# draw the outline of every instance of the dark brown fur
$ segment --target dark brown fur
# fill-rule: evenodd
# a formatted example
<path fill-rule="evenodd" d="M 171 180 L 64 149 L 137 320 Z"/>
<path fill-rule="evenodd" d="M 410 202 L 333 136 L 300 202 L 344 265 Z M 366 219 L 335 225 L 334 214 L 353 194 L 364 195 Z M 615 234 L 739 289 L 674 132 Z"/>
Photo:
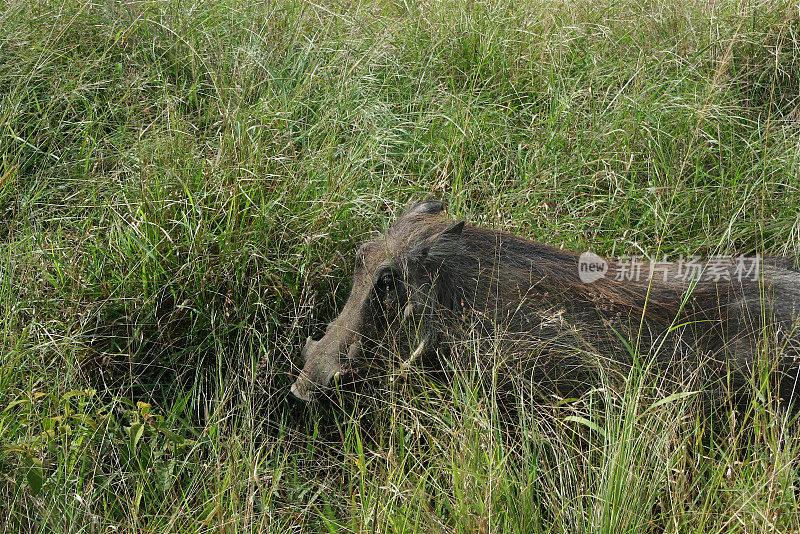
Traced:
<path fill-rule="evenodd" d="M 692 286 L 680 280 L 673 268 L 664 282 L 659 274 L 651 281 L 646 275 L 637 281 L 613 279 L 623 266 L 611 262 L 607 276 L 587 285 L 579 279 L 578 254 L 489 229 L 454 223 L 443 216 L 443 204 L 430 200 L 413 206 L 385 235 L 367 242 L 358 249 L 352 292 L 339 317 L 331 323 L 320 341 L 309 340 L 303 350 L 305 365 L 291 392 L 305 401 L 328 388 L 332 379 L 386 353 L 401 353 L 402 368 L 447 358 L 453 345 L 475 334 L 502 348 L 513 363 L 505 372 L 541 385 L 577 387 L 604 361 L 626 367 L 640 353 L 669 371 L 670 380 L 697 387 L 698 380 L 715 385 L 724 382 L 738 389 L 750 380 L 761 340 L 774 339 L 779 356 L 776 371 L 783 399 L 793 398 L 798 370 L 800 272 L 764 264 L 761 268 L 761 281 L 740 280 L 701 281 Z"/>

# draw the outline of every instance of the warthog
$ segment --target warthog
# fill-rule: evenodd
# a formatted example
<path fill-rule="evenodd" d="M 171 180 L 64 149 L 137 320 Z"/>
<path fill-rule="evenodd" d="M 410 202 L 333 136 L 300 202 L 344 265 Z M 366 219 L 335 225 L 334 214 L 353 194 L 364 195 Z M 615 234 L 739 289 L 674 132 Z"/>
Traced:
<path fill-rule="evenodd" d="M 735 390 L 754 382 L 759 354 L 773 354 L 772 376 L 784 401 L 792 399 L 798 379 L 800 296 L 800 272 L 751 258 L 743 270 L 743 260 L 734 258 L 694 264 L 694 274 L 687 277 L 688 264 L 640 264 L 634 274 L 630 263 L 607 262 L 593 255 L 594 269 L 582 262 L 578 254 L 492 230 L 446 219 L 442 202 L 429 199 L 408 209 L 385 234 L 363 244 L 356 253 L 353 287 L 345 306 L 320 340 L 308 339 L 301 353 L 305 363 L 290 393 L 306 402 L 329 390 L 333 381 L 374 369 L 376 360 L 383 369 L 407 370 L 410 366 L 453 365 L 452 348 L 465 339 L 491 340 L 484 348 L 489 353 L 499 349 L 519 366 L 505 370 L 532 380 L 527 383 L 574 387 L 606 364 L 624 369 L 636 360 L 662 366 L 672 381 L 691 387 L 702 385 Z"/>

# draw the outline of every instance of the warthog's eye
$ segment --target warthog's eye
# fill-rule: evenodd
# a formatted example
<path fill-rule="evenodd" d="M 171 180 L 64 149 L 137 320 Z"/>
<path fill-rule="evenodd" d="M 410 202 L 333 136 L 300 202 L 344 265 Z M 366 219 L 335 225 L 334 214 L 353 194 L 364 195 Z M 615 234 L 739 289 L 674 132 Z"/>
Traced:
<path fill-rule="evenodd" d="M 377 275 L 375 283 L 375 289 L 379 296 L 383 297 L 388 292 L 394 289 L 394 288 L 397 283 L 394 272 L 390 269 L 385 269 Z"/>
<path fill-rule="evenodd" d="M 392 272 L 385 272 L 380 276 L 379 283 L 382 286 L 388 287 L 389 286 L 394 282 L 394 277 Z"/>
<path fill-rule="evenodd" d="M 404 292 L 404 287 L 400 273 L 388 267 L 379 272 L 375 278 L 374 289 L 377 300 L 381 307 L 387 312 L 389 308 L 395 307 L 403 298 Z"/>

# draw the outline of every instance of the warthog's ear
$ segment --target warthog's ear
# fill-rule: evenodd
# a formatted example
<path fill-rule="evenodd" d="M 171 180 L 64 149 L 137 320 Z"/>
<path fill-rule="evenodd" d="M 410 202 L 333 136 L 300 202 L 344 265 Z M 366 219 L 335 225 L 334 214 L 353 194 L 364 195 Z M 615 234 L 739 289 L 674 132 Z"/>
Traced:
<path fill-rule="evenodd" d="M 459 221 L 459 222 L 452 224 L 446 228 L 443 232 L 441 232 L 437 238 L 437 240 L 444 238 L 455 237 L 460 237 L 463 231 L 466 221 Z"/>
<path fill-rule="evenodd" d="M 463 253 L 465 249 L 464 243 L 461 239 L 465 221 L 460 221 L 449 226 L 439 234 L 433 238 L 433 240 L 427 248 L 425 260 L 429 262 L 441 263 L 449 257 Z"/>
<path fill-rule="evenodd" d="M 445 207 L 443 201 L 436 199 L 428 199 L 426 200 L 412 205 L 403 213 L 403 217 L 422 214 L 428 214 L 435 215 L 443 212 Z"/>

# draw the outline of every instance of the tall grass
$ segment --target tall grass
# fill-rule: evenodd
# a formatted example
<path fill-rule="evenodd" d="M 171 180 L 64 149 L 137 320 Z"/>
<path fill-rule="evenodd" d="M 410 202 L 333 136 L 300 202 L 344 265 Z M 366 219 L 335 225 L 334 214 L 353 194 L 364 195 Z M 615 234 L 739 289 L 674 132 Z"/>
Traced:
<path fill-rule="evenodd" d="M 608 254 L 800 254 L 800 23 L 796 6 L 788 2 L 478 0 L 323 2 L 9 0 L 0 7 L 0 506 L 0 528 L 9 531 L 116 531 L 622 532 L 785 532 L 799 529 L 797 431 L 768 395 L 707 419 L 691 392 L 667 390 L 647 370 L 635 370 L 622 389 L 604 380 L 579 399 L 521 400 L 511 416 L 477 377 L 458 373 L 442 384 L 422 375 L 392 382 L 386 395 L 345 397 L 340 404 L 305 407 L 287 401 L 300 340 L 317 333 L 346 297 L 353 249 L 363 237 L 386 226 L 406 202 L 433 194 L 448 197 L 452 215 L 558 245 Z"/>

